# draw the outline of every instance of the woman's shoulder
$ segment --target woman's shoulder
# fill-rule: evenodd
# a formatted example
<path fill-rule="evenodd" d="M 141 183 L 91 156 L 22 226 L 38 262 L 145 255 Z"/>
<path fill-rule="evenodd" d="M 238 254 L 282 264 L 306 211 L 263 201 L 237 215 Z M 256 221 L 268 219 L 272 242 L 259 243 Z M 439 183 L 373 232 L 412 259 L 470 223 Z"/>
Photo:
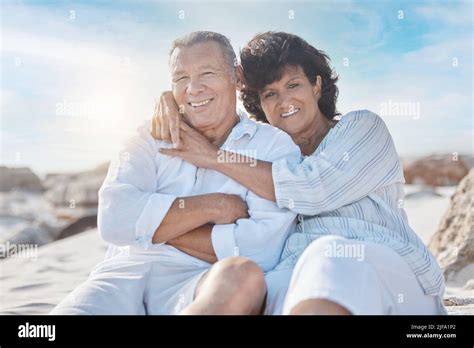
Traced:
<path fill-rule="evenodd" d="M 366 123 L 364 124 L 370 123 L 383 122 L 383 119 L 378 115 L 370 110 L 366 109 L 361 109 L 363 110 L 357 110 L 351 111 L 342 116 L 338 124 L 340 123 L 342 124 L 351 122 Z"/>
<path fill-rule="evenodd" d="M 353 132 L 355 131 L 368 132 L 369 130 L 377 132 L 389 132 L 384 121 L 380 116 L 373 112 L 364 108 L 363 110 L 357 110 L 351 111 L 342 116 L 334 128 L 339 133 L 345 133 L 350 130 Z"/>

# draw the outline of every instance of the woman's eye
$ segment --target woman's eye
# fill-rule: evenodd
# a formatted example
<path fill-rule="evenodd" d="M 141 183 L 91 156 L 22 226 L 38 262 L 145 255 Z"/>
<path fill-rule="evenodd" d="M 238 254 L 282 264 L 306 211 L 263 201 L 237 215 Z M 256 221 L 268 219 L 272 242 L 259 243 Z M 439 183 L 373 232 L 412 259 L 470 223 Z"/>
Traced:
<path fill-rule="evenodd" d="M 300 84 L 291 84 L 287 87 L 291 89 L 296 87 Z"/>
<path fill-rule="evenodd" d="M 266 93 L 264 97 L 267 98 L 272 96 L 276 94 L 273 92 L 268 92 L 267 95 Z"/>

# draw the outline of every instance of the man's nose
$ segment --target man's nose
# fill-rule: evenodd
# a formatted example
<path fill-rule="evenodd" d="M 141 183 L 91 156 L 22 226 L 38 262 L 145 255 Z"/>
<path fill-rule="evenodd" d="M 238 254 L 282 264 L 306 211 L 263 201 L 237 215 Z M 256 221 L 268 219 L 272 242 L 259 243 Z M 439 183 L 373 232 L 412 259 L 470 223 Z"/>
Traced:
<path fill-rule="evenodd" d="M 205 87 L 201 80 L 197 77 L 191 77 L 188 84 L 187 89 L 187 93 L 191 95 L 196 95 L 203 92 L 205 89 Z"/>

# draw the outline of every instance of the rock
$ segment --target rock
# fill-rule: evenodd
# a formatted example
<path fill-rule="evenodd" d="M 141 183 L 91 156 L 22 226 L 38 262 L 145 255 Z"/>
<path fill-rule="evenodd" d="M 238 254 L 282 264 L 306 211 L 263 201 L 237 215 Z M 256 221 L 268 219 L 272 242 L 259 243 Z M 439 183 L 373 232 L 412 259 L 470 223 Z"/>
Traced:
<path fill-rule="evenodd" d="M 26 247 L 32 247 L 37 248 L 54 240 L 54 233 L 43 224 L 37 223 L 28 226 L 22 225 L 16 225 L 15 228 L 10 231 L 10 235 L 4 237 L 0 239 L 0 242 L 2 253 L 0 253 L 0 258 L 11 256 L 12 252 L 11 250 Z"/>
<path fill-rule="evenodd" d="M 63 239 L 85 231 L 92 229 L 97 227 L 97 215 L 93 215 L 89 216 L 85 216 L 79 219 L 68 226 L 61 231 L 58 236 L 57 240 Z"/>
<path fill-rule="evenodd" d="M 75 177 L 75 174 L 47 174 L 44 181 L 43 182 L 43 186 L 44 186 L 46 190 L 50 190 L 59 185 L 64 185 L 68 184 L 71 179 Z"/>
<path fill-rule="evenodd" d="M 437 258 L 444 271 L 445 278 L 447 282 L 460 282 L 464 283 L 474 278 L 474 169 L 471 169 L 468 175 L 465 176 L 459 184 L 455 193 L 451 198 L 450 206 L 442 219 L 437 232 L 433 236 L 429 244 L 429 248 Z"/>
<path fill-rule="evenodd" d="M 103 164 L 91 171 L 74 174 L 50 174 L 46 177 L 45 186 L 49 188 L 46 194 L 46 198 L 56 206 L 68 207 L 73 208 L 77 206 L 84 207 L 96 207 L 98 203 L 98 191 L 104 180 L 107 173 L 108 165 Z"/>
<path fill-rule="evenodd" d="M 47 244 L 60 238 L 64 238 L 83 231 L 88 227 L 96 227 L 97 206 L 91 207 L 86 207 L 78 206 L 73 208 L 69 206 L 59 207 L 55 206 L 43 196 L 46 196 L 42 193 L 15 189 L 8 192 L 0 192 L 0 201 L 2 202 L 0 212 L 0 247 L 8 242 L 10 246 L 19 245 L 34 245 L 41 246 Z"/>
<path fill-rule="evenodd" d="M 474 304 L 474 298 L 469 298 L 471 297 L 466 298 L 452 297 L 448 297 L 443 299 L 445 306 L 464 306 Z"/>
<path fill-rule="evenodd" d="M 412 161 L 403 161 L 405 179 L 407 184 L 421 184 L 429 186 L 440 186 L 457 185 L 468 172 L 471 167 L 471 160 L 469 156 L 459 156 L 455 159 L 451 153 L 446 155 L 434 155 Z"/>
<path fill-rule="evenodd" d="M 0 191 L 5 192 L 9 191 L 13 189 L 18 189 L 32 191 L 43 191 L 44 189 L 38 176 L 32 172 L 29 168 L 25 167 L 11 168 L 3 166 L 0 166 Z"/>

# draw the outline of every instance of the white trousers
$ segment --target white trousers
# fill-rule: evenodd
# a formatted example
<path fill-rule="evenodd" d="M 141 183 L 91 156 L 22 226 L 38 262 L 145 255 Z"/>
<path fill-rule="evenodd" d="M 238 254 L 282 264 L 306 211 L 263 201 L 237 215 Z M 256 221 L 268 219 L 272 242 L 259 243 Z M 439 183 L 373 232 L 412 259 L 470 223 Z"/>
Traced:
<path fill-rule="evenodd" d="M 326 236 L 313 241 L 302 254 L 295 267 L 267 272 L 265 276 L 268 291 L 265 314 L 289 314 L 292 308 L 302 301 L 310 299 L 326 299 L 338 303 L 354 314 L 447 314 L 440 297 L 425 295 L 415 276 L 406 263 L 394 250 L 379 244 L 351 240 L 336 236 Z M 196 287 L 200 279 L 209 269 L 211 265 L 196 259 L 188 261 L 167 256 L 150 259 L 132 259 L 125 257 L 118 257 L 102 262 L 93 270 L 88 279 L 71 293 L 54 310 L 50 314 L 127 314 L 134 315 L 157 314 L 177 314 L 193 301 Z"/>
<path fill-rule="evenodd" d="M 97 265 L 90 275 L 88 279 L 67 296 L 61 303 L 56 306 L 50 314 L 57 315 L 143 315 L 147 314 L 154 315 L 177 314 L 193 301 L 196 286 L 201 278 L 210 268 L 210 264 L 203 262 L 185 262 L 181 259 L 174 259 L 170 257 L 156 257 L 148 259 L 132 259 L 125 257 L 118 257 L 103 262 Z"/>
<path fill-rule="evenodd" d="M 413 273 L 401 256 L 388 247 L 376 243 L 356 241 L 337 236 L 324 236 L 312 242 L 305 250 L 296 264 L 294 270 L 282 270 L 270 272 L 266 275 L 267 283 L 269 288 L 267 314 L 289 314 L 292 308 L 302 301 L 310 299 L 325 299 L 340 304 L 353 314 L 360 315 L 436 315 L 447 314 L 440 296 L 426 296 L 421 286 Z M 289 286 L 285 286 L 285 279 L 288 279 Z"/>

